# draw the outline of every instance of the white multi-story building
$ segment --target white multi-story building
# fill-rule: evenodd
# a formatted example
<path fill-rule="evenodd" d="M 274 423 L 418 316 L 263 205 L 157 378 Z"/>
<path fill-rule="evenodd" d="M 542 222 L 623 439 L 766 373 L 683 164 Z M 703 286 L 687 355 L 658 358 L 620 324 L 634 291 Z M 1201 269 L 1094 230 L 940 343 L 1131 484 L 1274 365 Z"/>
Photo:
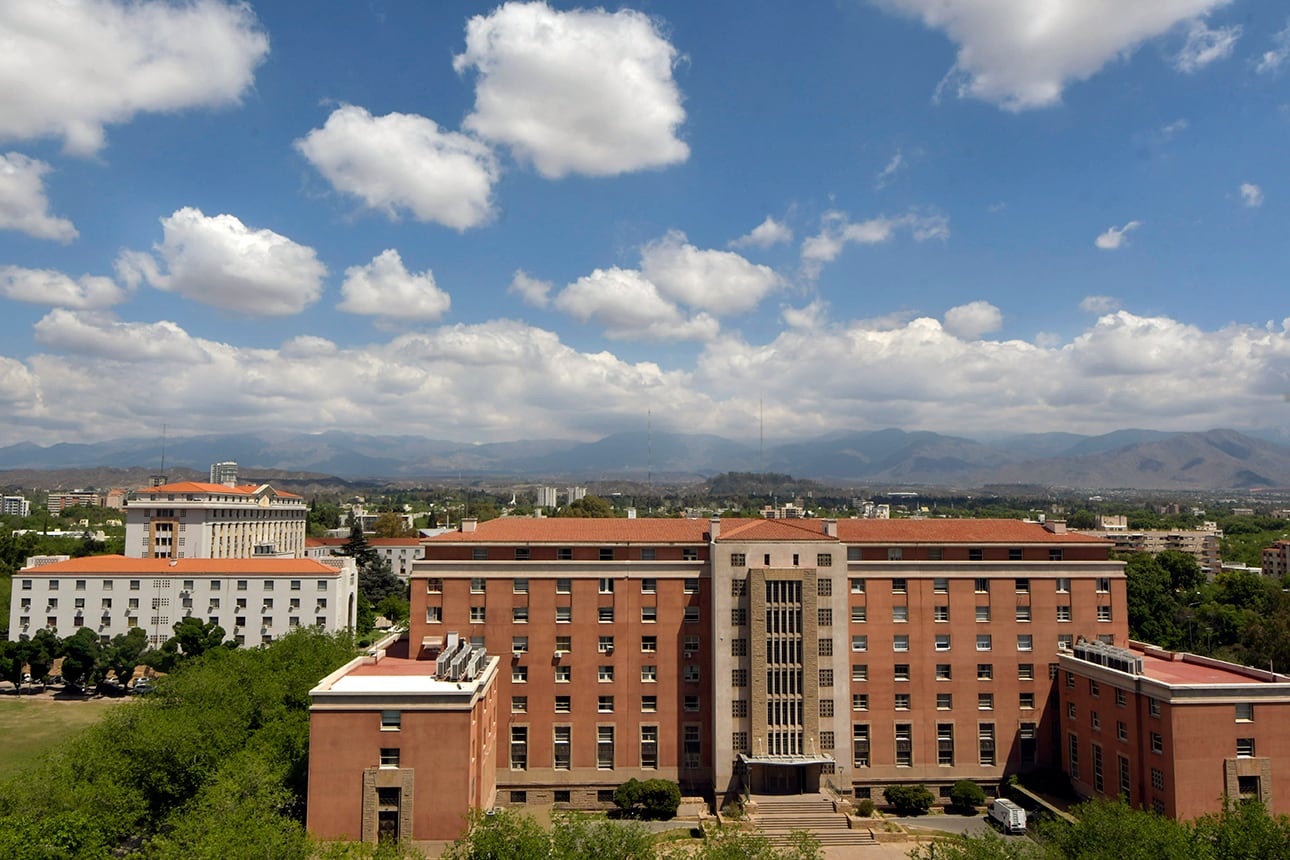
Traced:
<path fill-rule="evenodd" d="M 333 632 L 353 626 L 357 589 L 357 574 L 353 559 L 336 557 L 320 560 L 297 558 L 130 558 L 113 555 L 76 558 L 29 566 L 15 574 L 10 609 L 10 638 L 17 639 L 47 627 L 66 637 L 85 627 L 95 630 L 104 641 L 138 627 L 145 628 L 154 647 L 173 636 L 173 626 L 186 616 L 221 625 L 227 636 L 241 644 L 263 644 L 300 626 L 314 625 Z"/>
<path fill-rule="evenodd" d="M 304 554 L 308 507 L 301 496 L 275 490 L 267 484 L 233 486 L 196 482 L 179 482 L 137 490 L 126 506 L 125 555 L 134 558 L 244 558 L 268 556 L 303 558 Z"/>
<path fill-rule="evenodd" d="M 30 502 L 22 496 L 18 495 L 12 496 L 3 496 L 0 502 L 0 513 L 6 516 L 26 517 L 30 515 Z"/>
<path fill-rule="evenodd" d="M 409 578 L 413 562 L 424 557 L 424 546 L 419 536 L 401 538 L 384 538 L 370 537 L 366 538 L 368 545 L 382 558 L 389 562 L 391 571 L 406 582 Z M 348 543 L 348 537 L 331 537 L 327 538 L 307 538 L 304 556 L 308 558 L 323 559 L 331 557 Z"/>
<path fill-rule="evenodd" d="M 557 491 L 555 487 L 542 486 L 537 489 L 537 501 L 536 503 L 538 507 L 553 508 L 557 507 Z"/>

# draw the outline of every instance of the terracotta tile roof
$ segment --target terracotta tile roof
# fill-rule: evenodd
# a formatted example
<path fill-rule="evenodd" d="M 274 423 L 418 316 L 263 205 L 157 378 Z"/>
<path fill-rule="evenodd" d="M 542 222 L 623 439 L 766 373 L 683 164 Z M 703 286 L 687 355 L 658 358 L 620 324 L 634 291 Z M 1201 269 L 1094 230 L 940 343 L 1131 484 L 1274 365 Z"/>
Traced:
<path fill-rule="evenodd" d="M 426 543 L 484 542 L 489 543 L 705 543 L 710 526 L 709 519 L 537 518 L 498 518 L 477 524 L 475 532 L 453 531 L 425 539 Z M 911 544 L 1051 544 L 1055 543 L 1106 544 L 1101 538 L 1081 533 L 1054 534 L 1037 523 L 1003 519 L 851 520 L 838 520 L 838 540 L 846 543 Z M 770 520 L 758 518 L 722 518 L 717 541 L 833 541 L 824 531 L 824 521 L 819 518 Z"/>
<path fill-rule="evenodd" d="M 275 495 L 286 498 L 301 498 L 299 495 L 277 490 L 266 484 L 258 485 L 252 484 L 230 487 L 223 484 L 214 484 L 206 482 L 189 481 L 172 483 L 154 487 L 141 488 L 136 490 L 136 494 L 142 496 L 164 494 L 212 494 L 235 495 L 253 495 L 257 493 L 263 488 L 267 488 Z"/>
<path fill-rule="evenodd" d="M 144 576 L 217 575 L 243 574 L 261 576 L 283 576 L 288 575 L 331 576 L 338 575 L 339 571 L 314 559 L 278 558 L 227 558 L 223 559 L 189 558 L 170 559 L 158 558 L 130 558 L 119 555 L 100 555 L 72 559 L 22 570 L 24 576 L 36 574 L 41 576 L 133 574 Z"/>
<path fill-rule="evenodd" d="M 1106 544 L 1105 540 L 1086 534 L 1054 534 L 1040 524 L 1008 519 L 932 519 L 922 520 L 900 519 L 846 519 L 838 521 L 838 533 L 841 540 L 848 543 L 898 543 L 907 545 L 920 543 L 1024 544 L 1076 543 L 1091 544 Z"/>
<path fill-rule="evenodd" d="M 478 523 L 475 532 L 453 531 L 425 539 L 426 543 L 494 542 L 513 543 L 530 543 L 541 542 L 570 544 L 631 542 L 654 543 L 705 543 L 710 521 L 703 519 L 552 518 L 507 517 Z"/>

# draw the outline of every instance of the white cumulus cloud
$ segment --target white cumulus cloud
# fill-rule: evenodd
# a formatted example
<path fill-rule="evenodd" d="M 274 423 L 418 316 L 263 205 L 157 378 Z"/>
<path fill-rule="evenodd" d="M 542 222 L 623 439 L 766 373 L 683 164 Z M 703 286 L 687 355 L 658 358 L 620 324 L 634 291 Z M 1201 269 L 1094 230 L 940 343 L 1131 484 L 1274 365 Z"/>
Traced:
<path fill-rule="evenodd" d="M 880 190 L 886 187 L 905 166 L 906 163 L 902 151 L 898 149 L 881 171 L 875 176 L 875 188 Z"/>
<path fill-rule="evenodd" d="M 16 152 L 0 154 L 0 229 L 16 230 L 41 239 L 50 239 L 66 243 L 76 238 L 78 233 L 70 220 L 53 216 L 48 211 L 49 205 L 42 178 L 51 169 L 48 164 Z"/>
<path fill-rule="evenodd" d="M 538 279 L 531 276 L 522 270 L 517 270 L 507 291 L 519 295 L 524 302 L 532 307 L 545 308 L 550 302 L 550 293 L 553 287 L 551 282 Z"/>
<path fill-rule="evenodd" d="M 918 242 L 932 239 L 947 240 L 950 234 L 948 219 L 938 214 L 922 215 L 912 211 L 900 216 L 880 216 L 858 222 L 851 221 L 847 213 L 832 209 L 822 217 L 820 232 L 803 240 L 801 257 L 808 276 L 816 277 L 824 264 L 834 261 L 848 244 L 880 244 L 889 241 L 901 230 L 907 231 Z"/>
<path fill-rule="evenodd" d="M 69 153 L 91 155 L 104 145 L 104 125 L 128 121 L 139 112 L 162 112 L 235 103 L 253 82 L 255 69 L 269 53 L 269 42 L 248 4 L 203 0 L 182 3 L 110 0 L 9 0 L 0 6 L 0 139 L 30 139 L 49 136 L 61 137 Z"/>
<path fill-rule="evenodd" d="M 780 243 L 790 242 L 793 237 L 793 231 L 785 224 L 768 215 L 763 222 L 746 234 L 730 242 L 730 246 L 738 248 L 747 247 L 767 248 Z"/>
<path fill-rule="evenodd" d="M 1256 72 L 1260 74 L 1276 74 L 1290 59 L 1290 22 L 1286 27 L 1276 33 L 1272 37 L 1272 48 L 1261 54 L 1255 66 Z"/>
<path fill-rule="evenodd" d="M 398 113 L 375 117 L 363 108 L 347 104 L 334 111 L 322 128 L 312 130 L 294 145 L 338 191 L 360 198 L 364 204 L 393 218 L 404 210 L 420 221 L 439 223 L 461 231 L 488 222 L 493 214 L 491 195 L 499 173 L 494 155 L 486 145 L 465 134 L 440 130 L 436 122 L 421 116 Z"/>
<path fill-rule="evenodd" d="M 1080 310 L 1086 313 L 1097 314 L 1103 314 L 1119 310 L 1121 306 L 1120 301 L 1112 296 L 1102 295 L 1090 295 L 1082 299 L 1079 305 Z"/>
<path fill-rule="evenodd" d="M 1094 243 L 1097 248 L 1104 250 L 1113 250 L 1118 249 L 1127 243 L 1126 234 L 1141 227 L 1141 222 L 1133 219 L 1120 228 L 1112 226 L 1095 238 Z"/>
<path fill-rule="evenodd" d="M 955 67 L 942 83 L 962 96 L 981 99 L 1014 111 L 1049 106 L 1059 101 L 1066 85 L 1092 77 L 1107 64 L 1132 52 L 1141 43 L 1169 32 L 1173 27 L 1226 5 L 1231 0 L 1154 0 L 1129 4 L 1119 0 L 988 0 L 873 0 L 880 6 L 918 18 L 928 27 L 944 32 L 959 47 Z"/>
<path fill-rule="evenodd" d="M 719 323 L 706 312 L 687 318 L 677 305 L 662 296 L 657 286 L 638 271 L 615 267 L 608 269 L 598 269 L 569 285 L 555 297 L 554 307 L 584 322 L 591 321 L 603 326 L 609 338 L 652 341 L 667 340 L 708 340 L 719 332 Z"/>
<path fill-rule="evenodd" d="M 409 272 L 397 250 L 388 249 L 377 255 L 369 264 L 347 268 L 341 290 L 344 299 L 337 305 L 337 309 L 349 313 L 382 317 L 393 320 L 432 321 L 440 319 L 449 309 L 451 302 L 449 294 L 438 287 L 430 269 L 420 273 Z"/>
<path fill-rule="evenodd" d="M 610 12 L 600 9 L 556 11 L 544 2 L 508 2 L 490 13 L 471 18 L 467 25 L 465 50 L 453 59 L 459 74 L 472 69 L 477 75 L 475 107 L 463 127 L 491 141 L 509 146 L 519 160 L 532 163 L 541 175 L 555 179 L 573 173 L 602 177 L 686 161 L 690 149 L 676 134 L 686 115 L 672 71 L 678 54 L 649 17 L 633 10 Z"/>
<path fill-rule="evenodd" d="M 1243 183 L 1238 187 L 1242 202 L 1246 207 L 1256 208 L 1262 205 L 1264 197 L 1262 189 L 1259 185 L 1251 183 Z"/>
<path fill-rule="evenodd" d="M 961 338 L 972 340 L 979 338 L 985 334 L 999 330 L 1002 326 L 1003 318 L 1001 309 L 986 301 L 979 300 L 951 308 L 946 311 L 943 323 L 945 330 Z"/>
<path fill-rule="evenodd" d="M 55 270 L 31 269 L 3 264 L 0 268 L 0 295 L 12 300 L 64 308 L 87 309 L 103 309 L 124 301 L 126 293 L 114 280 L 105 277 L 86 275 L 76 279 Z"/>
<path fill-rule="evenodd" d="M 661 294 L 677 302 L 720 315 L 743 313 L 756 307 L 767 294 L 781 284 L 781 278 L 769 267 L 752 263 L 736 253 L 718 250 L 702 250 L 688 243 L 684 234 L 672 230 L 662 238 L 646 245 L 641 253 L 641 274 L 656 286 Z"/>
<path fill-rule="evenodd" d="M 131 287 L 145 281 L 157 289 L 173 292 L 195 301 L 247 316 L 282 316 L 298 313 L 319 298 L 326 269 L 312 250 L 268 229 L 251 229 L 229 213 L 208 217 L 196 208 L 186 207 L 161 220 L 164 239 L 153 247 L 153 254 L 127 250 L 117 260 L 118 276 Z"/>
<path fill-rule="evenodd" d="M 1211 29 L 1200 19 L 1190 24 L 1184 45 L 1175 58 L 1175 64 L 1179 71 L 1190 74 L 1199 71 L 1214 62 L 1229 57 L 1241 35 L 1242 27 L 1235 25 Z"/>

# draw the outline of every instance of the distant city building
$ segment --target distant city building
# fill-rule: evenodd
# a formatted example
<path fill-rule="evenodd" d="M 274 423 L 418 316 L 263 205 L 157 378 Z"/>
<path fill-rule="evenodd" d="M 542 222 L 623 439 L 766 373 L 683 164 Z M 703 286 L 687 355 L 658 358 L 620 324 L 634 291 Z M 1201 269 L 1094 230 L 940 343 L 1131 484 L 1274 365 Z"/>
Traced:
<path fill-rule="evenodd" d="M 1262 555 L 1262 575 L 1280 579 L 1290 576 L 1290 541 L 1276 541 L 1272 546 L 1263 550 Z"/>
<path fill-rule="evenodd" d="M 389 562 L 392 572 L 406 582 L 411 572 L 413 562 L 423 557 L 424 548 L 419 535 L 405 538 L 386 538 L 370 537 L 366 538 L 368 544 L 382 558 Z M 306 538 L 305 558 L 324 559 L 332 556 L 348 542 L 348 537 L 329 537 L 325 538 Z"/>
<path fill-rule="evenodd" d="M 228 558 L 130 558 L 112 554 L 37 563 L 14 574 L 10 616 L 10 638 L 29 636 L 46 627 L 64 638 L 87 626 L 105 640 L 134 628 L 145 628 L 154 647 L 173 635 L 173 625 L 188 616 L 223 626 L 227 636 L 241 644 L 263 644 L 297 627 L 315 625 L 332 632 L 352 627 L 357 589 L 357 571 L 352 559 Z"/>
<path fill-rule="evenodd" d="M 1290 676 L 1134 643 L 1130 649 L 1107 646 L 1099 642 L 1081 642 L 1058 656 L 1060 708 L 1059 749 L 1063 768 L 1080 796 L 1126 800 L 1131 806 L 1151 809 L 1173 819 L 1191 819 L 1216 810 L 1220 798 L 1260 800 L 1269 812 L 1284 813 L 1290 806 L 1290 779 L 1284 772 L 1290 761 L 1290 735 L 1283 730 L 1290 717 Z"/>
<path fill-rule="evenodd" d="M 30 502 L 25 497 L 18 495 L 12 496 L 3 496 L 0 505 L 0 513 L 6 516 L 26 517 L 30 515 Z"/>
<path fill-rule="evenodd" d="M 567 488 L 567 502 L 571 504 L 575 501 L 582 499 L 586 496 L 588 490 L 584 487 L 572 486 Z"/>
<path fill-rule="evenodd" d="M 275 490 L 268 484 L 235 486 L 196 482 L 180 482 L 138 490 L 126 506 L 125 555 L 135 558 L 246 558 L 257 556 L 304 557 L 308 506 L 300 496 Z"/>
<path fill-rule="evenodd" d="M 1206 576 L 1211 578 L 1221 570 L 1220 545 L 1223 533 L 1215 522 L 1205 522 L 1199 530 L 1153 530 L 1131 531 L 1127 529 L 1127 519 L 1122 517 L 1099 517 L 1099 528 L 1087 532 L 1115 542 L 1115 550 L 1122 552 L 1144 552 L 1156 555 L 1167 550 L 1181 551 L 1193 556 Z"/>
<path fill-rule="evenodd" d="M 536 505 L 539 507 L 554 508 L 558 505 L 557 498 L 557 491 L 555 487 L 544 487 L 538 487 L 537 494 L 537 500 Z"/>
<path fill-rule="evenodd" d="M 234 461 L 224 461 L 218 463 L 212 464 L 210 468 L 210 483 L 215 484 L 221 484 L 232 487 L 237 485 L 238 481 L 238 464 Z"/>
<path fill-rule="evenodd" d="M 48 510 L 54 514 L 58 514 L 67 508 L 76 506 L 97 507 L 102 506 L 102 498 L 98 492 L 79 490 L 68 492 L 49 492 L 47 503 Z"/>
<path fill-rule="evenodd" d="M 116 509 L 121 509 L 124 507 L 129 494 L 128 490 L 121 488 L 112 488 L 103 497 L 102 503 L 104 507 Z"/>

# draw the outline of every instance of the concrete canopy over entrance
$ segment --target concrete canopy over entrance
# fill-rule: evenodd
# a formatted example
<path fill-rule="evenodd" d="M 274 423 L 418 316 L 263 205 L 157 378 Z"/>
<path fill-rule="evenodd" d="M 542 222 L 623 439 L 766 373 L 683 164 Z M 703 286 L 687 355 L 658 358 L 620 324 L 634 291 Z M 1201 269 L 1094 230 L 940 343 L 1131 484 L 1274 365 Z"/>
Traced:
<path fill-rule="evenodd" d="M 817 793 L 820 789 L 822 765 L 834 763 L 833 757 L 821 755 L 763 756 L 740 754 L 739 759 L 747 781 L 747 789 L 754 794 L 792 794 Z"/>

